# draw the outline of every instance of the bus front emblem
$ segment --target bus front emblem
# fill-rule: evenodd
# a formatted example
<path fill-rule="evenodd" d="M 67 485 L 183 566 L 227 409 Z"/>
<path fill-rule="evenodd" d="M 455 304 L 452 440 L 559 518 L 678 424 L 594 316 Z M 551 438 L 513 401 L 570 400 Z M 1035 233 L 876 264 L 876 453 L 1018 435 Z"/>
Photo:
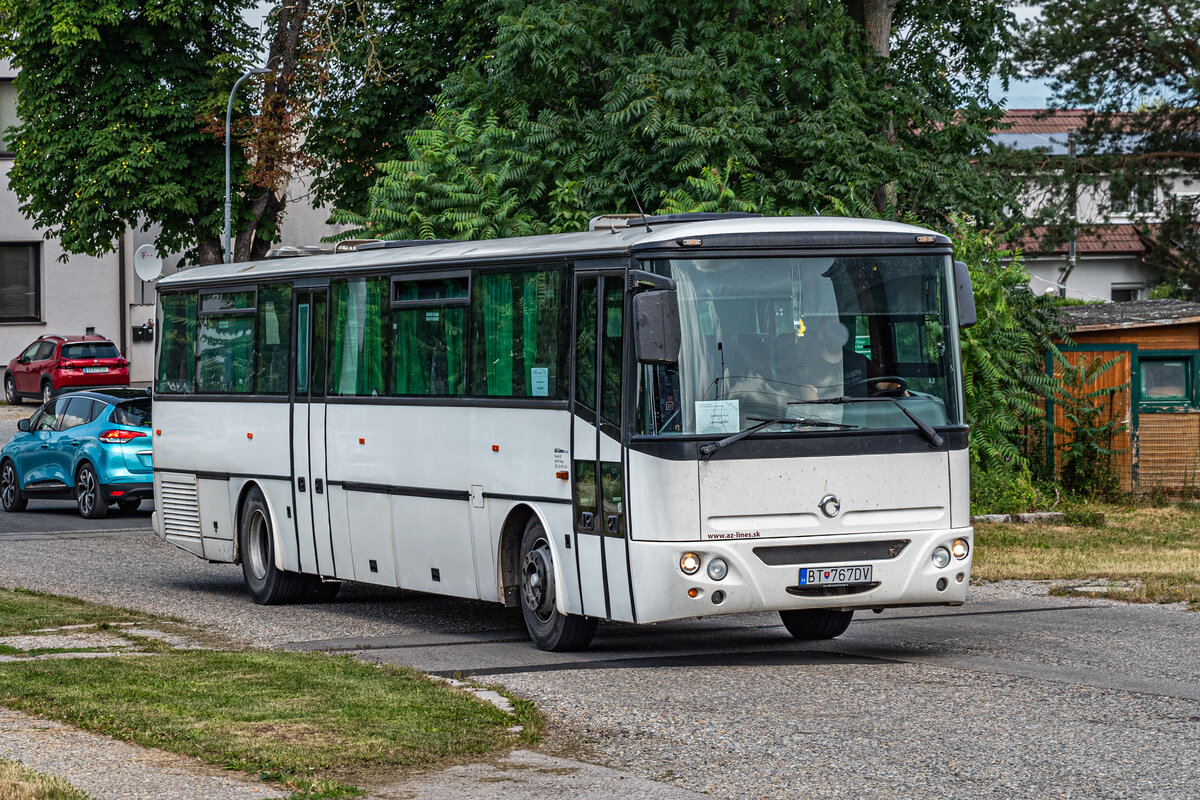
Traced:
<path fill-rule="evenodd" d="M 821 511 L 826 517 L 831 518 L 836 517 L 840 511 L 840 500 L 834 495 L 826 495 L 819 503 L 818 506 Z"/>

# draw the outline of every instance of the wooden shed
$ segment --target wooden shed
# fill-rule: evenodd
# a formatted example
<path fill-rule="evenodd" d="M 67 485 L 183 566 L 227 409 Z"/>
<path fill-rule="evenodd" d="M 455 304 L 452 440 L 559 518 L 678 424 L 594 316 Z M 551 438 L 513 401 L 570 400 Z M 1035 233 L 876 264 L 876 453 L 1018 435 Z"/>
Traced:
<path fill-rule="evenodd" d="M 1159 488 L 1174 492 L 1200 489 L 1200 381 L 1196 380 L 1200 366 L 1200 303 L 1174 300 L 1145 300 L 1067 307 L 1067 315 L 1074 328 L 1074 346 L 1061 348 L 1070 363 L 1077 364 L 1083 359 L 1120 357 L 1121 361 L 1088 388 L 1123 386 L 1109 401 L 1108 415 L 1123 422 L 1123 430 L 1111 444 L 1121 451 L 1112 461 L 1124 490 L 1133 491 Z M 1066 425 L 1061 408 L 1055 408 L 1055 423 Z M 1050 454 L 1056 452 L 1051 438 L 1047 443 Z"/>

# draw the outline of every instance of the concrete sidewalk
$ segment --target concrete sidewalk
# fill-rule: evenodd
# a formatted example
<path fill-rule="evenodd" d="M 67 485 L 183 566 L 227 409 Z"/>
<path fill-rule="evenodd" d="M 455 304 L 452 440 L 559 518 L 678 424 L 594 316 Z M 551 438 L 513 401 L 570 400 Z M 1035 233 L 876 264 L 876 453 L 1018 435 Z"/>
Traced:
<path fill-rule="evenodd" d="M 58 776 L 97 800 L 253 800 L 288 797 L 287 793 L 244 774 L 220 770 L 196 759 L 147 748 L 0 708 L 0 758 L 16 761 L 38 772 Z M 597 800 L 634 797 L 655 800 L 692 800 L 708 797 L 606 768 L 519 749 L 493 762 L 463 765 L 369 790 L 366 798 L 372 800 Z"/>

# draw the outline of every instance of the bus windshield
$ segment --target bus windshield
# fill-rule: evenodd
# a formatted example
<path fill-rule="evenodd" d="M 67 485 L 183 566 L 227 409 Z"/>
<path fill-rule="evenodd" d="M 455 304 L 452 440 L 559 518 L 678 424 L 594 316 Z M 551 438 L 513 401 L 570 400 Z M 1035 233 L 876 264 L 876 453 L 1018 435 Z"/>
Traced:
<path fill-rule="evenodd" d="M 766 432 L 914 429 L 914 417 L 931 426 L 962 424 L 956 331 L 950 297 L 951 257 L 915 254 L 662 260 L 649 262 L 647 269 L 675 279 L 683 337 L 677 365 L 638 367 L 638 435 L 725 435 L 757 427 Z M 894 402 L 865 402 L 873 398 L 892 398 Z"/>

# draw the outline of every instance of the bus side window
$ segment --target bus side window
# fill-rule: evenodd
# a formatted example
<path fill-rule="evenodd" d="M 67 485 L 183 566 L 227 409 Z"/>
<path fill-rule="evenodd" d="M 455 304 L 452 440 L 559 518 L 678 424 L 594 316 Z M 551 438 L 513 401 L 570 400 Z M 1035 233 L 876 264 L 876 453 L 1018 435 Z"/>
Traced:
<path fill-rule="evenodd" d="M 613 424 L 619 426 L 621 422 L 621 386 L 623 331 L 623 307 L 625 296 L 624 286 L 617 278 L 607 277 L 604 284 L 604 317 L 601 365 L 602 417 Z"/>
<path fill-rule="evenodd" d="M 597 278 L 588 277 L 581 280 L 578 286 L 575 358 L 575 388 L 576 402 L 592 410 L 596 410 L 596 359 L 595 355 L 597 319 Z"/>

